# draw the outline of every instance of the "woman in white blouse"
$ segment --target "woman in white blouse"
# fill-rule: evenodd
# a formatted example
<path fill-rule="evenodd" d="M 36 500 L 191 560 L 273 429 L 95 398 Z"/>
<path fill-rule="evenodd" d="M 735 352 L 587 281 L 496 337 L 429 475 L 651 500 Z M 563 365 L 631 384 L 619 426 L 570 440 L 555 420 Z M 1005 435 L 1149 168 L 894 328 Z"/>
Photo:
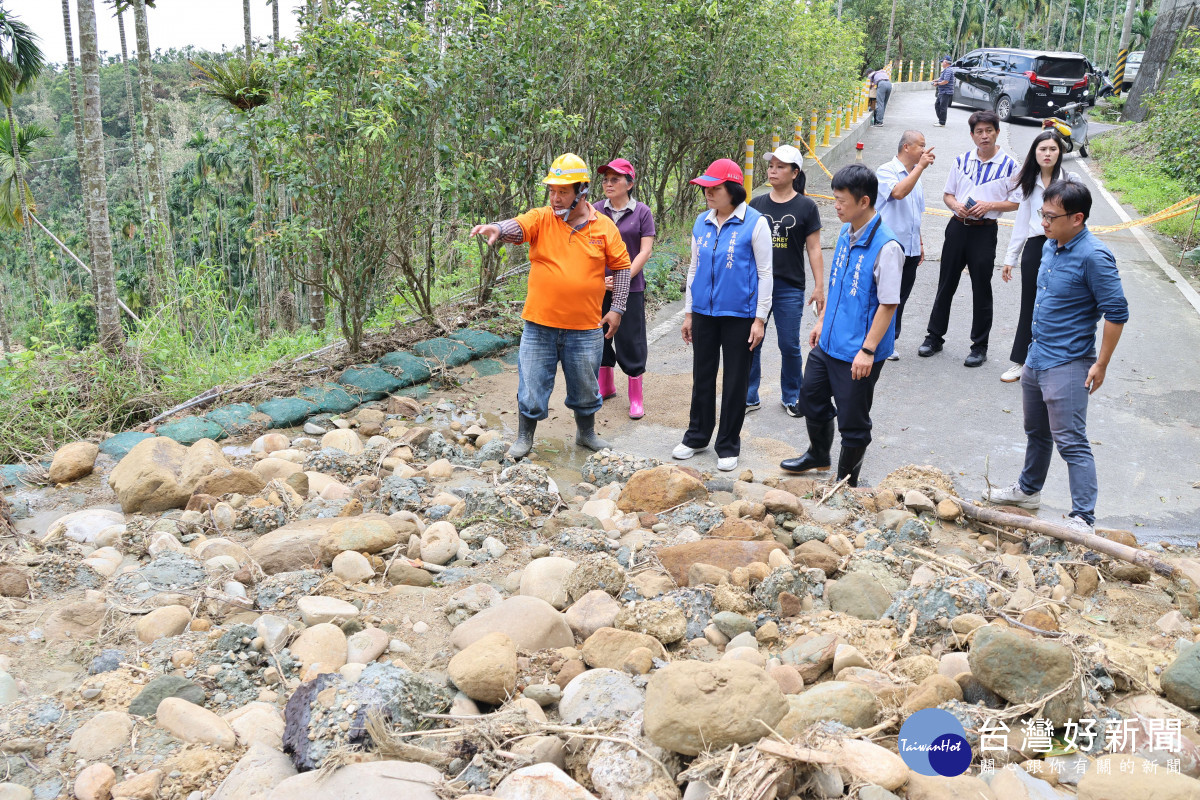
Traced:
<path fill-rule="evenodd" d="M 1014 189 L 1019 190 L 1021 197 L 1001 276 L 1006 283 L 1011 280 L 1014 263 L 1019 264 L 1021 271 L 1021 302 L 1018 322 L 1010 357 L 1012 364 L 1001 376 L 1003 382 L 1017 382 L 1020 378 L 1031 337 L 1032 314 L 1037 290 L 1037 277 L 1046 238 L 1043 232 L 1041 214 L 1044 190 L 1052 183 L 1059 180 L 1081 182 L 1077 175 L 1062 169 L 1063 141 L 1055 130 L 1047 130 L 1036 136 L 1019 171 L 1013 175 Z"/>

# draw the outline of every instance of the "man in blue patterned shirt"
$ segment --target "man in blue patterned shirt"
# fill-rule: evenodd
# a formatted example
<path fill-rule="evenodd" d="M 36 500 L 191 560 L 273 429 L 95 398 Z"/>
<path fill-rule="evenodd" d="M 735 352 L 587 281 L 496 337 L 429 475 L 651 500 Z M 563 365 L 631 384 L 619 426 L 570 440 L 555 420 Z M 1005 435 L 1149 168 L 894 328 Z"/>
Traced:
<path fill-rule="evenodd" d="M 1038 275 L 1031 342 L 1022 375 L 1024 422 L 1027 440 L 1024 468 L 1017 482 L 1003 489 L 990 489 L 985 498 L 993 502 L 1033 509 L 1040 507 L 1040 497 L 1055 445 L 1068 467 L 1072 509 L 1065 524 L 1081 532 L 1093 532 L 1098 488 L 1095 462 L 1086 431 L 1088 396 L 1100 388 L 1129 313 L 1114 255 L 1085 225 L 1091 209 L 1091 192 L 1082 184 L 1059 180 L 1045 190 L 1041 213 L 1047 238 Z M 1102 316 L 1104 321 L 1100 349 L 1096 350 L 1096 326 Z"/>
<path fill-rule="evenodd" d="M 944 127 L 947 121 L 947 114 L 953 96 L 954 73 L 949 56 L 944 56 L 941 62 L 942 71 L 938 79 L 933 82 L 936 88 L 935 111 L 938 120 L 937 125 Z"/>

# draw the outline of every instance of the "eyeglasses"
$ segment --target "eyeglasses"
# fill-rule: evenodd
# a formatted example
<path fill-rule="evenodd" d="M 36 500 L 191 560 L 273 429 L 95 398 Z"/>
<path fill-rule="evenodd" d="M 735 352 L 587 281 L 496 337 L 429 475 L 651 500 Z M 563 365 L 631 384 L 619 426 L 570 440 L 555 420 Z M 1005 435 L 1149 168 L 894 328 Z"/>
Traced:
<path fill-rule="evenodd" d="M 1057 214 L 1051 214 L 1043 212 L 1040 215 L 1042 220 L 1045 222 L 1051 222 L 1055 219 L 1062 217 L 1069 216 L 1069 213 Z"/>

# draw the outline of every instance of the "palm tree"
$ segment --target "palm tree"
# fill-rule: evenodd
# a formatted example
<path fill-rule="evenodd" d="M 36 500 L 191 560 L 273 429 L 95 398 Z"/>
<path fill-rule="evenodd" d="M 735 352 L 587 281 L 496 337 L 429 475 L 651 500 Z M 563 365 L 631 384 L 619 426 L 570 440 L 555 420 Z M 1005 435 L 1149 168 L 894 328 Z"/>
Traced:
<path fill-rule="evenodd" d="M 156 256 L 151 259 L 151 265 L 157 264 L 158 276 L 151 279 L 151 303 L 157 303 L 174 294 L 175 278 L 175 262 L 174 243 L 161 160 L 161 150 L 158 121 L 152 88 L 151 55 L 146 7 L 153 7 L 153 0 L 132 0 L 138 49 L 138 73 L 149 195 L 147 227 L 157 250 Z M 152 294 L 157 287 L 160 291 L 159 295 Z"/>
<path fill-rule="evenodd" d="M 251 28 L 251 11 L 250 0 L 243 0 L 244 32 L 244 39 L 245 57 L 248 61 L 253 58 Z"/>
<path fill-rule="evenodd" d="M 248 117 L 270 100 L 270 91 L 265 68 L 261 61 L 231 58 L 223 63 L 193 64 L 200 74 L 204 93 L 225 104 L 235 113 Z M 254 135 L 249 131 L 246 138 L 250 156 L 254 222 L 253 249 L 254 269 L 257 283 L 259 335 L 265 338 L 269 332 L 271 305 L 268 295 L 269 279 L 263 240 L 267 232 L 264 211 L 264 198 L 262 168 Z"/>
<path fill-rule="evenodd" d="M 145 185 L 142 174 L 136 119 L 136 106 L 133 93 L 125 27 L 123 21 L 123 12 L 126 4 L 118 0 L 113 0 L 118 27 L 121 50 L 121 57 L 128 107 L 128 113 L 130 128 L 130 142 L 133 155 L 132 159 L 135 170 L 135 175 L 138 194 L 138 201 L 143 221 L 147 217 L 145 199 Z M 155 270 L 150 268 L 150 280 L 154 280 Z"/>
<path fill-rule="evenodd" d="M 279 0 L 267 0 L 267 4 L 271 6 L 272 10 L 272 51 L 277 52 L 278 48 L 280 24 Z"/>
<path fill-rule="evenodd" d="M 12 142 L 12 128 L 9 120 L 0 120 L 0 228 L 12 229 L 23 226 L 25 215 L 36 211 L 36 203 L 28 182 L 19 176 L 28 174 L 30 157 L 37 141 L 52 137 L 50 130 L 42 125 L 35 123 L 17 127 L 17 143 Z M 19 185 L 24 189 L 24 203 L 17 195 Z M 19 171 L 16 161 L 19 157 L 21 162 Z"/>
<path fill-rule="evenodd" d="M 1156 20 L 1157 15 L 1152 11 L 1143 10 L 1135 13 L 1132 28 L 1131 50 L 1137 49 L 1142 46 L 1152 38 L 1153 30 Z"/>
<path fill-rule="evenodd" d="M 100 345 L 109 353 L 119 353 L 124 339 L 119 317 L 110 226 L 108 210 L 99 78 L 100 64 L 95 9 L 92 0 L 76 0 L 80 37 L 80 59 L 83 88 L 83 110 L 85 197 L 93 247 L 93 280 Z"/>
<path fill-rule="evenodd" d="M 896 11 L 896 6 L 897 0 L 892 0 L 887 38 L 885 47 L 884 66 L 888 65 L 890 61 L 890 55 L 892 42 L 894 31 L 894 26 Z"/>
<path fill-rule="evenodd" d="M 82 121 L 77 80 L 77 65 L 74 53 L 74 46 L 70 10 L 70 0 L 62 0 L 66 54 L 67 58 L 66 65 L 73 112 L 72 120 L 76 145 L 76 159 L 80 172 L 82 184 L 83 135 L 82 130 Z M 90 259 L 91 245 L 90 238 L 87 243 Z"/>
<path fill-rule="evenodd" d="M 38 37 L 26 24 L 12 15 L 0 5 L 0 101 L 5 107 L 10 129 L 17 129 L 12 107 L 15 97 L 29 90 L 39 75 L 45 63 L 44 56 L 38 44 Z M 18 191 L 22 221 L 23 238 L 27 254 L 35 317 L 40 317 L 42 294 L 24 192 Z M 11 139 L 14 149 L 14 167 L 17 186 L 24 185 L 22 162 L 19 150 L 20 135 Z"/>

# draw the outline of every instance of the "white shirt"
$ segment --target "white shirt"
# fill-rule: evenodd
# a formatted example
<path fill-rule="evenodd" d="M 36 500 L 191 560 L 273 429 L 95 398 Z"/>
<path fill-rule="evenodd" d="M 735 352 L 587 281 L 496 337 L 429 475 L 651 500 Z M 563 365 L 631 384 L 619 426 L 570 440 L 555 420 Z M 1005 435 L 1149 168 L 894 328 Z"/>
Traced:
<path fill-rule="evenodd" d="M 918 256 L 921 251 L 921 224 L 926 206 L 922 182 L 919 177 L 911 192 L 903 198 L 897 199 L 892 197 L 892 192 L 897 184 L 907 178 L 910 172 L 897 157 L 879 167 L 876 174 L 879 181 L 879 191 L 876 208 L 884 223 L 898 238 L 906 256 Z"/>
<path fill-rule="evenodd" d="M 637 203 L 636 199 L 629 197 L 627 205 L 622 208 L 618 208 L 605 198 L 605 205 L 612 213 L 612 218 L 614 223 L 618 221 L 627 213 L 631 213 L 636 209 Z"/>
<path fill-rule="evenodd" d="M 946 182 L 944 193 L 954 195 L 960 203 L 966 204 L 970 198 L 980 202 L 1019 202 L 1019 196 L 1014 195 L 1009 179 L 1017 168 L 1015 160 L 1000 148 L 988 161 L 980 161 L 976 150 L 972 150 L 957 157 Z M 999 211 L 991 211 L 983 216 L 987 219 L 998 219 L 1003 213 Z"/>
<path fill-rule="evenodd" d="M 1004 265 L 1015 266 L 1020 264 L 1022 248 L 1029 237 L 1044 235 L 1040 214 L 1045 188 L 1042 183 L 1042 178 L 1039 174 L 1030 197 L 1026 199 L 1019 184 L 1015 190 L 1020 196 L 1019 205 L 1004 261 Z M 1077 174 L 1063 170 L 1060 179 L 1076 183 L 1083 183 Z"/>
<path fill-rule="evenodd" d="M 756 318 L 766 320 L 772 306 L 773 280 L 773 246 L 770 229 L 765 217 L 760 215 L 751 236 L 751 244 L 758 276 L 758 290 L 756 312 Z M 685 300 L 685 312 L 690 313 L 692 309 L 692 285 L 698 265 L 698 243 L 693 235 L 691 243 L 691 259 L 688 272 Z M 744 201 L 734 209 L 731 215 L 744 221 L 748 206 Z M 722 225 L 716 221 L 716 210 L 710 209 L 705 219 L 718 227 L 718 233 Z"/>
<path fill-rule="evenodd" d="M 896 241 L 889 241 L 882 246 L 873 269 L 877 297 L 881 304 L 899 304 L 901 300 L 901 280 L 903 271 L 904 253 L 902 248 Z M 870 222 L 870 219 L 861 228 L 851 231 L 849 239 L 850 246 L 854 246 Z"/>

